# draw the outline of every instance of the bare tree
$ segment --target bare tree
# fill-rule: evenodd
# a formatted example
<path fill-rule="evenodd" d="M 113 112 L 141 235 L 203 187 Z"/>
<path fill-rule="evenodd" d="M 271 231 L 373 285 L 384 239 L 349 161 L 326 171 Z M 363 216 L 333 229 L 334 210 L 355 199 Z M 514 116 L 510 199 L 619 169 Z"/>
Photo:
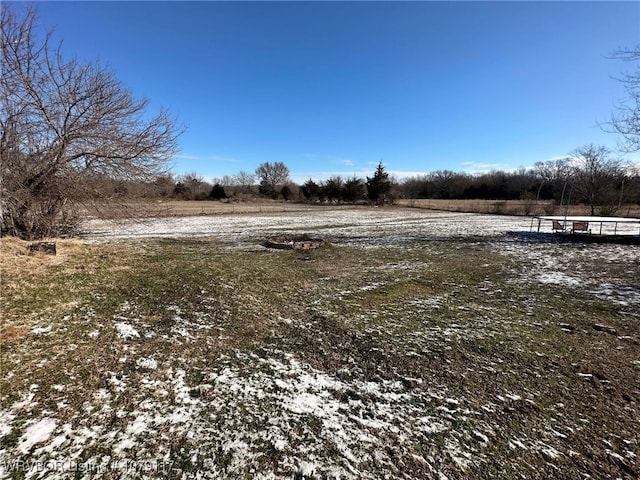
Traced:
<path fill-rule="evenodd" d="M 617 186 L 621 183 L 623 176 L 623 168 L 619 160 L 609 158 L 610 152 L 603 146 L 596 146 L 591 144 L 582 147 L 572 152 L 571 157 L 573 168 L 571 181 L 575 192 L 590 206 L 591 216 L 595 214 L 596 207 L 600 207 L 602 214 L 614 213 L 617 208 L 618 201 Z"/>
<path fill-rule="evenodd" d="M 282 162 L 265 162 L 256 169 L 256 175 L 260 180 L 260 192 L 265 195 L 273 196 L 277 196 L 279 192 L 279 188 L 290 182 L 288 167 Z"/>
<path fill-rule="evenodd" d="M 255 182 L 255 174 L 244 171 L 239 171 L 233 178 L 233 183 L 240 193 L 252 193 L 252 188 Z"/>
<path fill-rule="evenodd" d="M 455 185 L 459 174 L 449 170 L 439 170 L 430 174 L 431 181 L 435 188 L 435 194 L 436 198 L 450 198 L 455 196 Z"/>
<path fill-rule="evenodd" d="M 626 94 L 626 98 L 622 99 L 616 112 L 612 114 L 610 122 L 608 124 L 609 130 L 622 136 L 621 147 L 624 152 L 634 152 L 640 150 L 640 43 L 632 48 L 618 50 L 614 54 L 614 58 L 620 59 L 626 62 L 637 62 L 635 69 L 629 73 L 625 73 L 623 77 L 619 79 L 624 86 Z"/>
<path fill-rule="evenodd" d="M 97 64 L 86 64 L 62 58 L 61 44 L 53 48 L 50 31 L 41 39 L 36 30 L 36 11 L 30 8 L 22 18 L 7 5 L 3 5 L 1 13 L 1 31 L 0 126 L 3 132 L 0 139 L 1 215 L 1 229 L 8 234 L 28 238 L 60 235 L 76 226 L 78 205 L 105 194 L 96 189 L 92 179 L 100 176 L 129 181 L 149 181 L 166 172 L 167 162 L 177 150 L 177 138 L 181 130 L 166 110 L 147 121 L 148 99 L 137 99 L 114 77 L 113 73 Z"/>
<path fill-rule="evenodd" d="M 151 184 L 151 197 L 165 197 L 169 196 L 175 187 L 175 180 L 171 174 L 164 174 L 156 177 Z"/>
<path fill-rule="evenodd" d="M 194 171 L 192 171 L 177 177 L 176 187 L 174 190 L 174 195 L 185 200 L 202 200 L 207 197 L 212 187 L 212 185 L 207 182 L 205 182 L 203 176 Z M 217 180 L 213 182 L 217 184 Z"/>
<path fill-rule="evenodd" d="M 558 159 L 555 159 L 544 162 L 536 162 L 534 166 L 534 174 L 539 177 L 542 181 L 550 183 L 561 183 L 567 180 L 571 172 L 570 162 L 568 158 L 562 158 Z"/>
<path fill-rule="evenodd" d="M 533 168 L 533 175 L 537 178 L 539 183 L 536 195 L 536 202 L 541 198 L 551 198 L 559 201 L 562 205 L 567 184 L 572 172 L 572 169 L 569 158 L 563 158 L 554 159 L 544 162 L 536 162 Z M 549 214 L 553 212 L 555 206 L 552 204 L 547 206 Z"/>
<path fill-rule="evenodd" d="M 224 175 L 223 177 L 219 179 L 219 182 L 213 182 L 215 185 L 215 183 L 219 183 L 224 187 L 232 187 L 234 183 L 234 178 L 228 175 Z"/>

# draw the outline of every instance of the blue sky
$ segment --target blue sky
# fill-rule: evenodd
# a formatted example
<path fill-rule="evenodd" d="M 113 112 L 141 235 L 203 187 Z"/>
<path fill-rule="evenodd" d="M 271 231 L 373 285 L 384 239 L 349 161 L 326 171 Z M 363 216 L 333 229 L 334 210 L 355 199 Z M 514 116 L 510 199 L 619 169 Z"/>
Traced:
<path fill-rule="evenodd" d="M 284 161 L 297 182 L 326 179 L 331 174 L 369 176 L 379 161 L 397 177 L 444 169 L 473 172 L 495 169 L 508 170 L 561 156 L 589 142 L 616 148 L 616 138 L 596 125 L 607 120 L 624 91 L 614 77 L 631 67 L 608 57 L 615 49 L 640 43 L 640 2 L 449 2 L 37 2 L 41 24 L 55 27 L 55 37 L 64 39 L 64 54 L 107 64 L 136 95 L 150 98 L 152 113 L 164 105 L 188 128 L 180 139 L 181 154 L 174 161 L 175 173 L 197 172 L 207 179 L 252 170 L 265 161 Z"/>

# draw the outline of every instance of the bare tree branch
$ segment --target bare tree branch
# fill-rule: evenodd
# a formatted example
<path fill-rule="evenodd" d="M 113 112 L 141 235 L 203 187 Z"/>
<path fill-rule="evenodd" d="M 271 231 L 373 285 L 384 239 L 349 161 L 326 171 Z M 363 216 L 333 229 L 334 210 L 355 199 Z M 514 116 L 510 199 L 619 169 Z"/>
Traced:
<path fill-rule="evenodd" d="M 620 59 L 626 62 L 636 62 L 635 68 L 632 72 L 628 72 L 618 79 L 624 86 L 626 97 L 621 99 L 617 107 L 617 111 L 612 114 L 609 122 L 604 126 L 605 130 L 618 134 L 621 138 L 620 143 L 621 150 L 625 152 L 633 152 L 640 151 L 640 43 L 633 48 L 621 49 L 615 51 L 612 58 Z"/>
<path fill-rule="evenodd" d="M 35 25 L 36 11 L 30 8 L 21 19 L 9 6 L 3 5 L 1 15 L 2 76 L 0 80 L 0 126 L 3 132 L 0 140 L 1 206 L 2 230 L 10 234 L 28 238 L 62 233 L 70 225 L 60 225 L 61 220 L 67 221 L 80 203 L 96 196 L 94 177 L 103 176 L 118 180 L 150 181 L 167 170 L 167 163 L 177 151 L 177 138 L 183 130 L 164 108 L 152 119 L 148 116 L 149 99 L 138 99 L 108 70 L 97 64 L 64 59 L 60 46 L 51 47 L 52 32 L 48 32 L 39 42 Z"/>

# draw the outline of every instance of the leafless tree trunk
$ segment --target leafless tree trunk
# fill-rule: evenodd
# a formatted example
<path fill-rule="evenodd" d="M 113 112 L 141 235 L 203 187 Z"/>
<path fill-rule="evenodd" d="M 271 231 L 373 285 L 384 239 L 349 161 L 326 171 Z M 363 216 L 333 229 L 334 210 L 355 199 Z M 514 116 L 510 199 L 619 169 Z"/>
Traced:
<path fill-rule="evenodd" d="M 149 181 L 166 171 L 167 161 L 175 154 L 180 128 L 165 109 L 149 121 L 144 118 L 148 107 L 148 99 L 137 100 L 108 70 L 96 64 L 83 64 L 75 60 L 65 60 L 59 48 L 51 48 L 51 32 L 39 43 L 35 25 L 36 11 L 30 8 L 21 19 L 8 5 L 3 5 L 1 15 L 1 33 L 0 126 L 2 130 L 0 141 L 1 207 L 3 232 L 25 238 L 35 238 L 63 234 L 77 225 L 77 207 L 83 203 L 104 195 L 95 188 L 95 178 L 106 177 L 117 180 Z"/>

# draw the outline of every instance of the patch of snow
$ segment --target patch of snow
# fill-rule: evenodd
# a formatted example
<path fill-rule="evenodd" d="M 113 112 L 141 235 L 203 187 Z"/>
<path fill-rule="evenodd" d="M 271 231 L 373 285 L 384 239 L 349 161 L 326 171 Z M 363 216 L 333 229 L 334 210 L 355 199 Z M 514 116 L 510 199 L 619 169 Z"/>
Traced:
<path fill-rule="evenodd" d="M 364 292 L 371 291 L 385 285 L 385 283 L 383 282 L 375 282 L 371 284 L 363 286 L 359 288 L 359 291 Z"/>
<path fill-rule="evenodd" d="M 60 428 L 63 432 L 55 437 L 48 443 L 43 447 L 37 450 L 51 453 L 56 451 L 66 443 L 69 442 L 69 436 L 72 431 L 72 428 L 70 424 L 65 424 Z"/>
<path fill-rule="evenodd" d="M 430 416 L 418 418 L 417 424 L 419 429 L 429 435 L 440 433 L 449 430 L 447 426 L 439 421 L 434 417 Z"/>
<path fill-rule="evenodd" d="M 543 454 L 551 459 L 556 459 L 562 455 L 559 451 L 552 447 L 547 445 L 544 445 L 540 450 Z"/>
<path fill-rule="evenodd" d="M 545 284 L 552 284 L 576 288 L 581 286 L 584 283 L 578 279 L 561 272 L 546 272 L 538 275 L 538 282 Z"/>
<path fill-rule="evenodd" d="M 316 470 L 316 466 L 312 463 L 304 461 L 300 462 L 297 474 L 302 476 L 303 477 L 309 477 L 313 476 Z"/>
<path fill-rule="evenodd" d="M 131 311 L 132 307 L 129 301 L 127 300 L 125 300 L 119 307 L 119 311 L 124 313 L 129 312 Z"/>
<path fill-rule="evenodd" d="M 136 363 L 136 365 L 140 368 L 146 369 L 153 370 L 157 369 L 158 364 L 156 360 L 152 358 L 139 358 Z"/>
<path fill-rule="evenodd" d="M 489 440 L 488 436 L 476 430 L 475 430 L 472 432 L 475 437 L 481 441 L 482 446 L 487 446 L 489 442 Z"/>
<path fill-rule="evenodd" d="M 192 338 L 190 334 L 186 328 L 184 327 L 178 328 L 174 326 L 173 328 L 172 326 L 171 332 L 172 334 L 187 338 Z"/>
<path fill-rule="evenodd" d="M 450 457 L 457 466 L 463 470 L 466 470 L 472 462 L 471 459 L 471 455 L 467 452 L 461 451 L 460 447 L 449 440 L 445 445 L 446 450 Z"/>
<path fill-rule="evenodd" d="M 11 422 L 16 416 L 6 411 L 0 411 L 0 438 L 10 433 L 12 430 Z"/>
<path fill-rule="evenodd" d="M 116 455 L 121 456 L 127 449 L 132 449 L 136 446 L 136 442 L 135 438 L 130 437 L 126 437 L 121 440 L 114 446 L 113 450 Z"/>
<path fill-rule="evenodd" d="M 527 449 L 526 445 L 519 440 L 517 439 L 511 439 L 509 442 L 509 447 L 512 449 L 519 448 L 523 449 Z"/>
<path fill-rule="evenodd" d="M 272 439 L 272 444 L 275 449 L 279 451 L 284 451 L 288 444 L 288 441 L 283 438 L 278 438 L 273 440 Z"/>
<path fill-rule="evenodd" d="M 110 377 L 108 381 L 111 384 L 115 391 L 119 393 L 124 391 L 126 387 L 126 383 L 125 381 L 118 378 L 115 373 L 111 372 L 110 373 Z M 98 393 L 101 394 L 101 392 L 107 392 L 104 390 L 99 390 Z"/>
<path fill-rule="evenodd" d="M 46 327 L 34 327 L 31 329 L 31 333 L 35 335 L 41 335 L 51 333 L 52 329 L 52 325 L 50 325 Z"/>
<path fill-rule="evenodd" d="M 467 213 L 437 212 L 415 209 L 387 209 L 346 208 L 340 209 L 314 210 L 313 215 L 306 212 L 284 212 L 276 215 L 262 214 L 249 214 L 162 218 L 153 219 L 142 222 L 134 220 L 126 221 L 91 220 L 83 224 L 85 237 L 95 240 L 114 238 L 125 238 L 203 236 L 216 237 L 236 242 L 243 239 L 263 237 L 275 231 L 283 233 L 296 233 L 290 228 L 313 230 L 326 237 L 331 237 L 332 241 L 358 245 L 374 244 L 378 246 L 401 244 L 418 235 L 422 238 L 437 238 L 461 236 L 471 234 L 479 236 L 492 236 L 510 231 L 528 231 L 530 221 L 522 217 L 497 216 Z"/>
<path fill-rule="evenodd" d="M 29 389 L 29 393 L 26 394 L 25 398 L 21 401 L 17 402 L 12 405 L 11 410 L 21 410 L 26 408 L 29 410 L 27 407 L 32 407 L 36 404 L 32 401 L 35 397 L 35 393 L 39 388 L 38 384 L 32 384 Z"/>
<path fill-rule="evenodd" d="M 30 451 L 33 446 L 39 443 L 46 442 L 56 428 L 57 424 L 57 420 L 47 417 L 46 417 L 27 427 L 27 428 L 19 440 L 18 449 L 21 453 L 26 454 Z"/>
<path fill-rule="evenodd" d="M 127 339 L 136 337 L 140 336 L 137 330 L 129 324 L 124 322 L 119 322 L 114 325 L 117 331 L 120 338 Z"/>
<path fill-rule="evenodd" d="M 610 300 L 617 304 L 626 306 L 631 305 L 640 305 L 640 290 L 631 287 L 619 286 L 608 283 L 604 283 L 591 290 L 588 291 L 599 298 Z"/>

